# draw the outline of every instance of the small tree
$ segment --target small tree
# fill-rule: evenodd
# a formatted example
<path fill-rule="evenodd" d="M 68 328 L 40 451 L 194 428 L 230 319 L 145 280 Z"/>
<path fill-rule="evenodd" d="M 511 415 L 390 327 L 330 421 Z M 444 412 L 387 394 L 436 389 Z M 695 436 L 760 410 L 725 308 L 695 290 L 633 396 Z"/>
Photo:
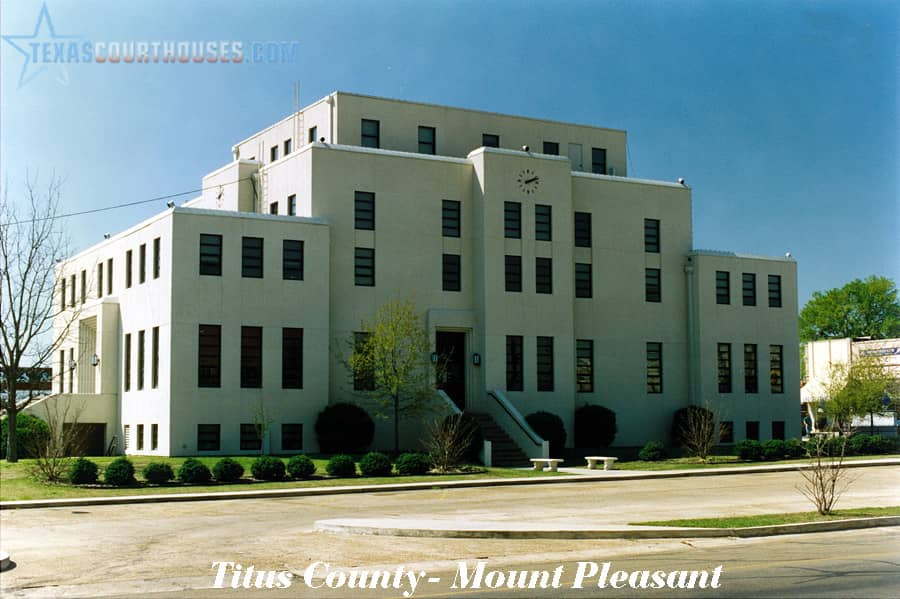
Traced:
<path fill-rule="evenodd" d="M 707 403 L 704 407 L 691 405 L 676 411 L 673 420 L 673 438 L 678 443 L 692 456 L 698 457 L 705 461 L 718 439 L 717 421 L 719 420 L 714 412 Z"/>
<path fill-rule="evenodd" d="M 895 380 L 882 358 L 871 356 L 859 356 L 854 358 L 852 363 L 847 373 L 847 381 L 845 387 L 839 395 L 839 399 L 847 404 L 852 415 L 861 416 L 868 415 L 870 419 L 870 432 L 874 432 L 874 414 L 884 410 L 883 398 L 890 395 L 892 388 L 895 384 Z"/>
<path fill-rule="evenodd" d="M 44 407 L 45 419 L 50 433 L 45 436 L 32 436 L 26 447 L 27 451 L 34 459 L 30 469 L 32 475 L 48 482 L 59 482 L 65 479 L 70 469 L 75 456 L 83 456 L 86 446 L 86 436 L 83 429 L 79 426 L 79 417 L 83 407 L 74 407 L 70 402 L 56 402 L 53 412 L 45 403 Z"/>
<path fill-rule="evenodd" d="M 264 402 L 261 398 L 254 411 L 252 419 L 254 428 L 260 444 L 259 450 L 261 455 L 267 454 L 267 440 L 266 436 L 274 419 L 270 417 Z"/>
<path fill-rule="evenodd" d="M 819 434 L 812 437 L 809 447 L 809 459 L 807 467 L 800 470 L 802 480 L 797 489 L 814 504 L 819 514 L 826 515 L 831 513 L 837 501 L 853 481 L 847 469 L 842 465 L 846 450 L 848 435 L 843 435 L 836 437 Z M 838 442 L 834 443 L 835 438 Z"/>
<path fill-rule="evenodd" d="M 461 414 L 448 416 L 442 420 L 438 419 L 430 423 L 428 429 L 428 436 L 425 441 L 425 445 L 434 468 L 437 472 L 445 473 L 462 464 L 476 432 L 476 428 L 472 426 L 472 422 Z"/>

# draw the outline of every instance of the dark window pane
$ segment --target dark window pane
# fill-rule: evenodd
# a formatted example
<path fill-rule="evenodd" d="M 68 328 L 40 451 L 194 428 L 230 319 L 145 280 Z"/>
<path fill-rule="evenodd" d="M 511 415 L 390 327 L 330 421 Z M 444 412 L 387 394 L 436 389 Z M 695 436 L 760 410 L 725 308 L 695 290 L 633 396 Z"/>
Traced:
<path fill-rule="evenodd" d="M 772 421 L 772 439 L 785 440 L 785 421 Z"/>
<path fill-rule="evenodd" d="M 504 236 L 507 238 L 521 238 L 521 203 L 517 202 L 504 202 Z"/>
<path fill-rule="evenodd" d="M 360 286 L 375 286 L 375 250 L 372 248 L 355 248 L 355 285 Z"/>
<path fill-rule="evenodd" d="M 601 174 L 607 174 L 607 152 L 605 148 L 592 148 L 592 173 Z"/>
<path fill-rule="evenodd" d="M 299 389 L 303 388 L 303 328 L 282 328 L 282 388 L 287 389 Z"/>
<path fill-rule="evenodd" d="M 242 277 L 249 278 L 263 278 L 263 239 L 255 237 L 242 237 Z"/>
<path fill-rule="evenodd" d="M 273 162 L 279 159 L 279 149 L 277 145 L 276 146 L 272 146 L 270 149 L 270 161 Z"/>
<path fill-rule="evenodd" d="M 199 269 L 200 275 L 204 275 L 221 276 L 222 270 L 222 235 L 200 234 L 200 264 Z M 130 251 L 126 258 L 126 286 L 130 286 Z"/>
<path fill-rule="evenodd" d="M 747 421 L 745 424 L 745 435 L 746 439 L 755 440 L 759 440 L 759 421 Z"/>
<path fill-rule="evenodd" d="M 779 345 L 769 345 L 770 365 L 770 379 L 771 393 L 776 394 L 780 394 L 784 392 L 783 377 L 783 346 Z"/>
<path fill-rule="evenodd" d="M 732 393 L 732 377 L 731 344 L 725 343 L 719 343 L 717 346 L 717 369 L 718 389 L 719 393 Z"/>
<path fill-rule="evenodd" d="M 159 372 L 159 327 L 153 327 L 151 341 L 151 388 L 158 388 Z"/>
<path fill-rule="evenodd" d="M 522 292 L 522 267 L 521 256 L 513 255 L 505 255 L 505 290 L 508 292 Z"/>
<path fill-rule="evenodd" d="M 593 340 L 579 340 L 576 340 L 576 390 L 580 393 L 592 393 L 594 390 L 594 363 Z"/>
<path fill-rule="evenodd" d="M 719 442 L 722 443 L 734 443 L 734 432 L 733 421 L 720 421 Z"/>
<path fill-rule="evenodd" d="M 554 367 L 553 344 L 553 337 L 538 336 L 537 339 L 537 391 L 553 391 L 554 387 Z"/>
<path fill-rule="evenodd" d="M 592 265 L 583 263 L 575 263 L 575 296 L 578 298 L 592 298 Z"/>
<path fill-rule="evenodd" d="M 296 194 L 292 194 L 287 197 L 288 207 L 288 216 L 296 216 Z"/>
<path fill-rule="evenodd" d="M 535 283 L 536 281 L 536 293 L 547 294 L 552 294 L 552 258 L 536 258 Z"/>
<path fill-rule="evenodd" d="M 125 268 L 125 284 L 126 288 L 130 288 L 132 285 L 133 259 L 133 254 L 132 250 L 127 250 L 125 260 L 126 261 Z M 203 271 L 202 234 L 201 237 L 201 274 L 205 274 Z M 74 305 L 74 274 L 72 280 L 72 302 Z"/>
<path fill-rule="evenodd" d="M 559 143 L 555 142 L 543 141 L 543 153 L 550 155 L 559 155 Z"/>
<path fill-rule="evenodd" d="M 147 251 L 146 244 L 141 244 L 139 247 L 139 283 L 142 284 L 146 281 L 146 265 Z"/>
<path fill-rule="evenodd" d="M 281 447 L 282 451 L 302 451 L 303 447 L 303 425 L 299 423 L 283 423 L 281 430 Z"/>
<path fill-rule="evenodd" d="M 199 330 L 198 373 L 198 387 L 220 387 L 221 361 L 221 325 L 208 325 L 200 324 Z"/>
<path fill-rule="evenodd" d="M 459 201 L 447 200 L 442 200 L 442 235 L 445 237 L 460 237 L 461 231 L 461 205 Z"/>
<path fill-rule="evenodd" d="M 308 129 L 308 142 L 311 143 L 318 141 L 317 127 L 315 126 Z"/>
<path fill-rule="evenodd" d="M 355 228 L 359 230 L 375 230 L 375 194 L 370 192 L 355 191 Z"/>
<path fill-rule="evenodd" d="M 644 234 L 645 252 L 652 253 L 660 253 L 660 221 L 656 219 L 644 219 Z"/>
<path fill-rule="evenodd" d="M 155 279 L 159 278 L 160 274 L 161 248 L 161 239 L 157 237 L 153 242 L 153 278 Z"/>
<path fill-rule="evenodd" d="M 535 240 L 548 241 L 552 241 L 552 206 L 536 204 L 535 207 Z"/>
<path fill-rule="evenodd" d="M 742 273 L 743 306 L 756 306 L 756 275 L 753 273 Z"/>
<path fill-rule="evenodd" d="M 261 447 L 261 440 L 259 436 L 257 427 L 252 423 L 240 423 L 240 450 L 259 450 Z"/>
<path fill-rule="evenodd" d="M 144 387 L 145 359 L 145 331 L 142 330 L 138 332 L 137 345 L 137 389 L 141 391 Z"/>
<path fill-rule="evenodd" d="M 220 451 L 220 424 L 198 424 L 197 443 L 197 449 L 200 451 Z"/>
<path fill-rule="evenodd" d="M 292 149 L 292 139 L 288 139 L 283 142 L 283 152 L 284 156 L 288 156 L 291 153 Z"/>
<path fill-rule="evenodd" d="M 258 388 L 262 386 L 262 328 L 251 326 L 241 326 L 241 365 L 240 376 L 242 388 Z"/>
<path fill-rule="evenodd" d="M 782 297 L 781 276 L 777 275 L 768 275 L 768 301 L 769 307 L 782 307 Z"/>
<path fill-rule="evenodd" d="M 500 148 L 500 136 L 495 134 L 491 134 L 483 133 L 482 146 L 487 147 L 493 147 Z"/>
<path fill-rule="evenodd" d="M 661 273 L 660 269 L 648 268 L 645 271 L 645 300 L 648 302 L 652 302 L 656 303 L 661 302 Z"/>
<path fill-rule="evenodd" d="M 303 280 L 304 276 L 304 242 L 300 240 L 283 240 L 283 280 Z"/>
<path fill-rule="evenodd" d="M 461 256 L 453 254 L 443 254 L 442 259 L 442 289 L 445 291 L 461 291 Z"/>
<path fill-rule="evenodd" d="M 745 388 L 745 393 L 758 393 L 758 365 L 757 344 L 744 344 L 744 366 Z"/>
<path fill-rule="evenodd" d="M 418 128 L 418 149 L 419 153 L 428 154 L 436 154 L 436 133 L 434 127 L 420 126 Z"/>
<path fill-rule="evenodd" d="M 662 343 L 656 342 L 648 342 L 646 345 L 646 373 L 647 393 L 656 394 L 662 393 L 663 387 L 663 366 Z"/>
<path fill-rule="evenodd" d="M 378 120 L 362 119 L 361 124 L 361 144 L 363 147 L 380 148 L 380 123 Z"/>
<path fill-rule="evenodd" d="M 506 336 L 506 387 L 507 391 L 523 391 L 523 336 Z"/>
<path fill-rule="evenodd" d="M 591 247 L 592 243 L 592 228 L 591 213 L 581 212 L 574 212 L 574 245 L 577 247 Z"/>
<path fill-rule="evenodd" d="M 730 304 L 730 273 L 726 271 L 716 271 L 716 303 L 725 305 Z"/>
<path fill-rule="evenodd" d="M 132 358 L 131 349 L 131 334 L 125 334 L 124 339 L 124 390 L 129 391 L 131 387 L 131 356 Z M 71 375 L 72 370 L 70 370 L 70 393 L 72 388 Z"/>

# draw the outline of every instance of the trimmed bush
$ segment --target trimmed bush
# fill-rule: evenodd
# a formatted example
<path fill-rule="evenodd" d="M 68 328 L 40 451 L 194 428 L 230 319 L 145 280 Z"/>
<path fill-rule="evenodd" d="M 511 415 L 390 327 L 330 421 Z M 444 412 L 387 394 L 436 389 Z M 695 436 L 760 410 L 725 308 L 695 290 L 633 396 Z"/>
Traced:
<path fill-rule="evenodd" d="M 353 459 L 350 455 L 342 454 L 337 454 L 330 458 L 326 466 L 326 471 L 330 476 L 337 477 L 351 477 L 356 475 L 356 465 Z"/>
<path fill-rule="evenodd" d="M 574 438 L 575 446 L 588 448 L 601 447 L 607 447 L 611 445 L 617 433 L 616 413 L 612 410 L 600 405 L 587 404 L 580 407 L 575 411 L 574 428 Z"/>
<path fill-rule="evenodd" d="M 171 480 L 175 477 L 172 467 L 168 463 L 156 462 L 151 462 L 144 467 L 142 471 L 143 478 L 149 483 L 157 485 L 161 485 Z"/>
<path fill-rule="evenodd" d="M 663 442 L 655 440 L 651 440 L 646 443 L 639 453 L 638 458 L 643 461 L 660 461 L 666 459 L 666 449 Z"/>
<path fill-rule="evenodd" d="M 337 403 L 326 407 L 318 416 L 315 426 L 315 431 L 320 450 L 324 453 L 361 453 L 367 450 L 371 443 L 374 435 L 374 422 L 368 413 L 361 407 L 350 403 Z"/>
<path fill-rule="evenodd" d="M 557 415 L 544 411 L 538 411 L 526 416 L 526 421 L 536 433 L 550 444 L 550 452 L 551 456 L 560 456 L 564 448 L 567 434 L 562 419 Z"/>
<path fill-rule="evenodd" d="M 790 439 L 785 442 L 787 456 L 791 458 L 803 458 L 806 454 L 806 448 L 802 441 L 798 439 Z"/>
<path fill-rule="evenodd" d="M 840 435 L 828 437 L 824 439 L 818 438 L 810 438 L 805 445 L 809 456 L 816 456 L 817 448 L 817 442 L 819 445 L 818 451 L 820 451 L 822 456 L 833 457 L 837 457 L 841 455 L 851 455 L 852 451 L 848 437 Z"/>
<path fill-rule="evenodd" d="M 97 483 L 99 470 L 97 464 L 90 460 L 80 457 L 71 464 L 68 477 L 71 484 L 80 485 Z"/>
<path fill-rule="evenodd" d="M 18 413 L 16 423 L 16 437 L 17 455 L 18 459 L 35 457 L 30 450 L 51 438 L 48 424 L 40 418 L 26 413 Z M 0 458 L 6 459 L 9 418 L 0 419 Z"/>
<path fill-rule="evenodd" d="M 390 476 L 392 472 L 392 464 L 390 458 L 385 454 L 378 452 L 370 452 L 363 456 L 359 463 L 360 472 L 364 476 Z"/>
<path fill-rule="evenodd" d="M 479 422 L 469 413 L 464 412 L 460 414 L 447 416 L 441 424 L 445 431 L 449 424 L 451 419 L 457 418 L 461 418 L 461 425 L 460 429 L 463 437 L 468 437 L 468 443 L 465 448 L 462 455 L 462 460 L 467 463 L 479 463 L 484 441 L 484 437 Z"/>
<path fill-rule="evenodd" d="M 299 454 L 291 457 L 287 465 L 287 470 L 291 477 L 298 479 L 304 479 L 309 478 L 316 472 L 316 467 L 313 461 L 307 456 L 303 454 Z"/>
<path fill-rule="evenodd" d="M 274 481 L 281 480 L 285 477 L 286 468 L 284 463 L 281 459 L 270 456 L 259 456 L 251 465 L 251 472 L 254 478 L 260 480 L 267 480 Z"/>
<path fill-rule="evenodd" d="M 126 457 L 122 456 L 114 460 L 108 464 L 104 472 L 104 480 L 107 484 L 120 487 L 130 486 L 136 483 L 134 475 L 135 470 L 131 461 Z"/>
<path fill-rule="evenodd" d="M 763 457 L 763 448 L 760 442 L 752 439 L 745 439 L 735 444 L 735 450 L 740 459 L 746 461 L 760 461 Z"/>
<path fill-rule="evenodd" d="M 220 482 L 233 482 L 242 478 L 244 474 L 244 467 L 234 459 L 226 457 L 219 460 L 213 465 L 212 473 L 216 480 Z"/>
<path fill-rule="evenodd" d="M 398 474 L 405 476 L 414 475 L 423 475 L 428 473 L 431 468 L 431 461 L 427 455 L 420 453 L 404 453 L 399 456 L 396 461 L 396 467 Z"/>
<path fill-rule="evenodd" d="M 788 448 L 785 441 L 777 439 L 771 439 L 762 443 L 762 454 L 764 459 L 768 461 L 774 461 L 784 459 L 788 453 Z"/>
<path fill-rule="evenodd" d="M 209 482 L 212 476 L 208 467 L 196 458 L 188 458 L 183 463 L 179 469 L 178 474 L 178 479 L 184 483 L 200 484 Z"/>
<path fill-rule="evenodd" d="M 870 455 L 891 453 L 894 449 L 894 444 L 892 440 L 881 435 L 875 434 L 858 434 L 851 436 L 848 442 L 849 449 L 853 454 L 860 455 Z"/>

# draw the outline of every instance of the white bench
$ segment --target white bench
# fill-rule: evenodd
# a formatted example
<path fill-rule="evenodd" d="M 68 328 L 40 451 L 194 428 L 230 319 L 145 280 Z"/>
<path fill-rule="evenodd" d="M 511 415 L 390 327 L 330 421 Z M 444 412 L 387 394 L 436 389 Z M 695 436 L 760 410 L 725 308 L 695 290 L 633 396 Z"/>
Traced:
<path fill-rule="evenodd" d="M 597 468 L 597 463 L 603 461 L 603 470 L 609 470 L 613 469 L 614 463 L 618 458 L 614 457 L 598 456 L 585 456 L 587 463 L 587 467 L 592 470 Z"/>
<path fill-rule="evenodd" d="M 529 460 L 532 462 L 534 470 L 542 471 L 546 467 L 550 472 L 554 472 L 558 471 L 558 465 L 564 461 L 563 459 L 540 458 L 533 458 Z"/>

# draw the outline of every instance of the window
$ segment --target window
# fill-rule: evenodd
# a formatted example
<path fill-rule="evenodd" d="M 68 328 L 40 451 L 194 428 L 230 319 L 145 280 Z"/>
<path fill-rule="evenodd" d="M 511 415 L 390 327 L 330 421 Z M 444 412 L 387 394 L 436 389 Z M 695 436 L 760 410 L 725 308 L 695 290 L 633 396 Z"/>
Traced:
<path fill-rule="evenodd" d="M 293 194 L 288 196 L 287 200 L 288 210 L 288 216 L 296 216 L 296 196 L 297 195 Z"/>
<path fill-rule="evenodd" d="M 124 389 L 126 392 L 130 390 L 131 386 L 131 334 L 125 334 L 124 339 L 124 350 L 123 354 L 124 356 Z M 70 393 L 71 391 L 71 384 L 70 386 Z"/>
<path fill-rule="evenodd" d="M 420 126 L 418 128 L 418 149 L 419 153 L 428 154 L 436 154 L 436 133 L 434 127 Z"/>
<path fill-rule="evenodd" d="M 282 389 L 303 389 L 303 328 L 282 328 Z"/>
<path fill-rule="evenodd" d="M 159 372 L 159 327 L 153 327 L 151 338 L 151 388 L 158 388 Z"/>
<path fill-rule="evenodd" d="M 770 379 L 771 393 L 776 394 L 780 394 L 784 392 L 783 377 L 783 345 L 769 345 L 770 365 Z"/>
<path fill-rule="evenodd" d="M 160 254 L 161 250 L 161 239 L 158 237 L 153 240 L 153 278 L 155 279 L 159 278 L 160 274 L 160 262 L 161 258 Z"/>
<path fill-rule="evenodd" d="M 61 293 L 60 302 L 60 309 L 65 311 L 66 307 L 66 278 L 62 276 L 61 280 L 61 284 L 60 289 Z"/>
<path fill-rule="evenodd" d="M 59 377 L 59 392 L 63 394 L 65 390 L 64 388 L 65 356 L 65 350 L 59 350 L 59 365 L 58 369 Z"/>
<path fill-rule="evenodd" d="M 130 425 L 126 424 L 123 428 L 124 429 L 123 438 L 123 450 L 128 450 L 130 446 L 131 432 Z"/>
<path fill-rule="evenodd" d="M 200 234 L 200 251 L 199 274 L 204 275 L 221 276 L 222 272 L 222 236 L 211 234 Z"/>
<path fill-rule="evenodd" d="M 552 206 L 537 204 L 535 207 L 535 239 L 543 241 L 552 241 Z"/>
<path fill-rule="evenodd" d="M 375 286 L 375 250 L 372 248 L 355 248 L 355 286 Z"/>
<path fill-rule="evenodd" d="M 743 306 L 756 306 L 756 275 L 753 273 L 742 273 Z"/>
<path fill-rule="evenodd" d="M 593 393 L 594 387 L 593 340 L 576 340 L 576 391 L 580 393 Z"/>
<path fill-rule="evenodd" d="M 605 148 L 592 148 L 592 173 L 601 174 L 607 174 L 607 152 Z"/>
<path fill-rule="evenodd" d="M 292 151 L 292 139 L 288 139 L 283 142 L 283 154 L 284 156 L 288 156 Z"/>
<path fill-rule="evenodd" d="M 721 421 L 719 427 L 719 443 L 734 443 L 734 438 L 733 421 Z"/>
<path fill-rule="evenodd" d="M 159 429 L 158 424 L 153 423 L 155 424 L 151 424 L 150 439 L 150 450 L 158 450 L 158 431 Z"/>
<path fill-rule="evenodd" d="M 137 348 L 137 389 L 141 391 L 144 387 L 144 375 L 145 353 L 145 331 L 141 329 L 138 333 Z"/>
<path fill-rule="evenodd" d="M 221 325 L 208 325 L 200 324 L 199 329 L 198 360 L 198 387 L 221 387 Z"/>
<path fill-rule="evenodd" d="M 772 421 L 771 424 L 772 431 L 771 434 L 772 439 L 785 440 L 785 421 Z"/>
<path fill-rule="evenodd" d="M 363 369 L 358 367 L 354 367 L 353 378 L 353 389 L 359 391 L 369 391 L 374 390 L 375 384 L 374 371 L 367 369 Z M 354 332 L 354 351 L 359 353 L 368 351 L 366 347 L 370 339 L 371 333 L 365 332 Z"/>
<path fill-rule="evenodd" d="M 662 393 L 663 387 L 663 366 L 662 343 L 658 342 L 646 342 L 646 379 L 647 393 L 656 394 Z"/>
<path fill-rule="evenodd" d="M 144 425 L 139 423 L 136 427 L 136 450 L 143 450 L 144 446 Z"/>
<path fill-rule="evenodd" d="M 559 155 L 559 143 L 555 142 L 543 141 L 543 154 L 552 155 Z"/>
<path fill-rule="evenodd" d="M 380 123 L 378 120 L 362 119 L 361 124 L 361 146 L 365 147 L 378 148 L 380 147 Z"/>
<path fill-rule="evenodd" d="M 375 194 L 370 192 L 356 191 L 354 203 L 355 205 L 355 229 L 360 230 L 375 230 Z"/>
<path fill-rule="evenodd" d="M 281 447 L 282 451 L 302 451 L 303 447 L 303 425 L 299 423 L 283 423 L 281 429 Z"/>
<path fill-rule="evenodd" d="M 482 136 L 482 146 L 487 147 L 491 147 L 500 148 L 500 137 L 496 134 L 492 134 L 484 133 Z"/>
<path fill-rule="evenodd" d="M 758 393 L 758 367 L 757 344 L 744 344 L 744 373 L 745 393 Z"/>
<path fill-rule="evenodd" d="M 522 267 L 521 256 L 515 255 L 505 255 L 505 291 L 510 292 L 522 292 Z"/>
<path fill-rule="evenodd" d="M 506 391 L 523 391 L 523 336 L 506 336 Z"/>
<path fill-rule="evenodd" d="M 240 386 L 243 388 L 262 388 L 262 327 L 250 326 L 241 326 L 241 351 L 240 374 Z"/>
<path fill-rule="evenodd" d="M 650 253 L 660 253 L 660 221 L 657 219 L 644 219 L 644 238 L 645 252 Z"/>
<path fill-rule="evenodd" d="M 745 438 L 751 440 L 759 440 L 759 421 L 746 421 L 745 426 Z"/>
<path fill-rule="evenodd" d="M 132 261 L 133 253 L 131 249 L 126 252 L 125 262 L 126 260 L 125 284 L 126 288 L 130 288 L 132 285 Z"/>
<path fill-rule="evenodd" d="M 553 391 L 554 387 L 554 367 L 553 344 L 553 337 L 537 336 L 537 361 L 536 365 L 537 375 L 537 391 Z"/>
<path fill-rule="evenodd" d="M 782 307 L 782 300 L 781 275 L 768 275 L 768 303 L 769 307 Z"/>
<path fill-rule="evenodd" d="M 504 203 L 504 236 L 507 238 L 521 238 L 521 203 L 517 202 L 510 202 L 508 201 Z"/>
<path fill-rule="evenodd" d="M 308 129 L 308 142 L 311 143 L 318 141 L 318 138 L 317 127 L 315 126 Z"/>
<path fill-rule="evenodd" d="M 87 292 L 87 288 L 86 271 L 82 270 L 80 274 L 81 290 L 80 299 L 82 305 L 86 302 Z"/>
<path fill-rule="evenodd" d="M 730 273 L 727 271 L 716 271 L 716 304 L 726 305 L 730 304 Z"/>
<path fill-rule="evenodd" d="M 139 247 L 139 284 L 143 284 L 146 280 L 146 244 L 141 244 Z"/>
<path fill-rule="evenodd" d="M 552 258 L 542 258 L 538 257 L 536 260 L 535 279 L 536 289 L 536 293 L 547 294 L 552 294 Z"/>
<path fill-rule="evenodd" d="M 109 258 L 107 261 L 107 274 L 106 279 L 107 295 L 113 294 L 113 259 Z"/>
<path fill-rule="evenodd" d="M 248 451 L 249 450 L 257 450 L 261 449 L 261 441 L 256 424 L 251 423 L 240 423 L 240 450 Z"/>
<path fill-rule="evenodd" d="M 445 291 L 461 291 L 461 256 L 454 254 L 443 254 L 442 267 L 442 289 Z"/>
<path fill-rule="evenodd" d="M 732 389 L 731 344 L 727 343 L 717 343 L 717 369 L 718 393 L 731 393 Z"/>
<path fill-rule="evenodd" d="M 279 213 L 279 203 L 277 202 L 271 202 L 269 208 L 269 214 L 272 215 L 278 215 Z"/>
<path fill-rule="evenodd" d="M 273 162 L 278 160 L 279 156 L 279 149 L 277 145 L 270 147 L 270 162 Z"/>
<path fill-rule="evenodd" d="M 101 261 L 97 266 L 97 297 L 100 298 L 103 296 L 103 264 Z"/>
<path fill-rule="evenodd" d="M 445 237 L 452 237 L 459 238 L 461 234 L 461 205 L 459 201 L 447 200 L 442 200 L 442 235 Z"/>
<path fill-rule="evenodd" d="M 70 348 L 69 351 L 69 388 L 69 394 L 74 393 L 74 375 L 75 371 L 74 352 L 74 348 Z M 129 353 L 129 359 L 130 357 L 130 351 Z M 130 359 L 128 363 L 130 364 Z"/>
<path fill-rule="evenodd" d="M 304 242 L 300 240 L 286 240 L 283 240 L 283 250 L 282 254 L 283 260 L 283 280 L 303 280 L 304 276 Z"/>
<path fill-rule="evenodd" d="M 581 212 L 574 212 L 574 243 L 575 247 L 591 247 L 592 243 L 592 228 L 591 213 Z"/>
<path fill-rule="evenodd" d="M 263 278 L 263 239 L 256 237 L 242 237 L 242 277 L 247 278 Z"/>
<path fill-rule="evenodd" d="M 654 268 L 647 268 L 645 271 L 645 298 L 646 302 L 652 302 L 657 303 L 661 302 L 661 273 L 660 269 Z"/>
<path fill-rule="evenodd" d="M 197 447 L 198 451 L 220 451 L 220 424 L 198 424 L 197 441 Z"/>
<path fill-rule="evenodd" d="M 585 263 L 575 263 L 575 294 L 576 298 L 592 298 L 592 265 Z"/>
<path fill-rule="evenodd" d="M 76 296 L 76 277 L 73 273 L 70 278 L 70 300 L 69 305 L 74 307 L 76 302 L 75 298 Z"/>

